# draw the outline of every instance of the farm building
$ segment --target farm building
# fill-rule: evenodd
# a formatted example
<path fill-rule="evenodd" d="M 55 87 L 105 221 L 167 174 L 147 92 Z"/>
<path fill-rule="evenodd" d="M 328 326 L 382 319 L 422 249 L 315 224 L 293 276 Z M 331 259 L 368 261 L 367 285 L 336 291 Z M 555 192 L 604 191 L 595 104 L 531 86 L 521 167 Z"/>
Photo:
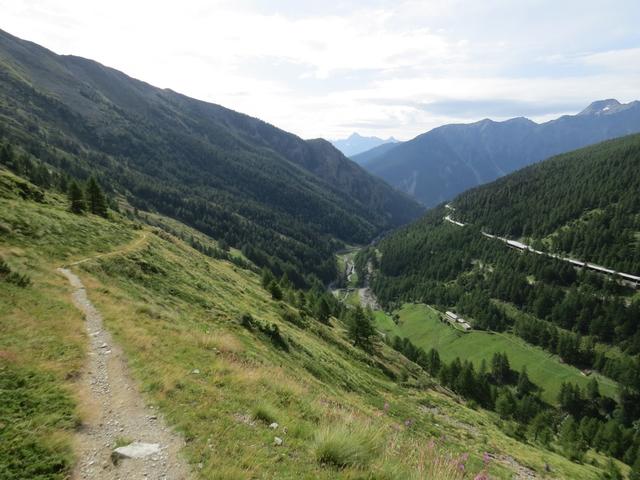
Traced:
<path fill-rule="evenodd" d="M 465 331 L 470 331 L 472 328 L 470 324 L 462 317 L 450 311 L 445 312 L 444 320 L 453 325 L 458 324 Z"/>

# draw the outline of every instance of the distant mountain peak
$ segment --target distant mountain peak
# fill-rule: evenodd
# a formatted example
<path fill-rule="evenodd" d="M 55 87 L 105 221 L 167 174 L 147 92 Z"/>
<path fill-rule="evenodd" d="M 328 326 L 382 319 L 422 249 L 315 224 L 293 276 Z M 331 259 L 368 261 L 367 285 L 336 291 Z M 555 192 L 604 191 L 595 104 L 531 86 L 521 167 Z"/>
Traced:
<path fill-rule="evenodd" d="M 581 111 L 578 115 L 593 115 L 608 114 L 617 111 L 622 107 L 626 106 L 625 104 L 621 104 L 618 100 L 614 99 L 606 99 L 593 102 L 588 107 Z"/>
<path fill-rule="evenodd" d="M 376 136 L 363 136 L 356 132 L 353 132 L 346 140 L 350 141 L 351 140 L 367 140 L 380 141 L 386 143 L 396 143 L 399 141 L 392 136 L 391 136 L 385 140 Z M 343 141 L 341 140 L 335 140 L 338 141 Z"/>
<path fill-rule="evenodd" d="M 390 137 L 386 140 L 375 136 L 363 136 L 356 132 L 355 132 L 345 139 L 332 140 L 331 143 L 346 156 L 352 156 L 369 150 L 388 143 L 397 143 L 398 141 L 394 137 Z"/>

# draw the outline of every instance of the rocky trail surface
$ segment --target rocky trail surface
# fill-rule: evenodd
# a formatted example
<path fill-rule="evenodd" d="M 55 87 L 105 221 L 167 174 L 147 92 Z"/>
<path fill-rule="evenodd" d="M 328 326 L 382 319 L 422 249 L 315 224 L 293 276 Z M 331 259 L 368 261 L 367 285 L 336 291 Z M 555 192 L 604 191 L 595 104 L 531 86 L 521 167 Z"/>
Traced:
<path fill-rule="evenodd" d="M 101 315 L 88 298 L 86 290 L 79 277 L 66 267 L 57 270 L 66 277 L 73 288 L 72 298 L 75 306 L 84 314 L 89 338 L 88 360 L 80 382 L 80 395 L 82 408 L 85 413 L 84 422 L 78 434 L 76 449 L 78 460 L 73 476 L 73 480 L 88 479 L 125 480 L 133 479 L 165 480 L 180 480 L 190 478 L 187 464 L 178 453 L 184 444 L 184 440 L 169 429 L 158 411 L 146 405 L 129 373 L 126 358 L 121 350 L 114 342 L 109 332 L 104 329 Z"/>

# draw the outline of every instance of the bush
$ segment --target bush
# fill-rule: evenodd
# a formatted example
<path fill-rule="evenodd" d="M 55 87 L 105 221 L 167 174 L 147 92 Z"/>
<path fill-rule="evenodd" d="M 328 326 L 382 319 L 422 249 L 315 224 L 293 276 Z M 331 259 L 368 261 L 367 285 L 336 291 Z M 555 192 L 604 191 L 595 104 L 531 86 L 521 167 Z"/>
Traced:
<path fill-rule="evenodd" d="M 271 295 L 273 299 L 278 301 L 283 299 L 283 293 L 278 283 L 274 280 L 272 280 L 268 286 L 267 289 Z"/>
<path fill-rule="evenodd" d="M 255 321 L 251 314 L 246 312 L 241 315 L 240 320 L 241 325 L 250 330 L 252 330 L 255 326 Z"/>
<path fill-rule="evenodd" d="M 284 321 L 295 325 L 300 328 L 306 328 L 307 324 L 301 314 L 292 310 L 288 308 L 284 307 L 281 313 L 281 317 Z"/>
<path fill-rule="evenodd" d="M 264 323 L 258 320 L 255 320 L 250 313 L 243 313 L 239 320 L 240 324 L 249 330 L 257 329 L 268 337 L 274 345 L 278 348 L 288 352 L 290 348 L 288 343 L 284 337 L 280 332 L 278 325 L 274 324 Z"/>
<path fill-rule="evenodd" d="M 26 275 L 22 274 L 12 271 L 8 264 L 4 261 L 0 261 L 0 279 L 5 281 L 16 285 L 23 288 L 29 286 L 31 282 L 30 278 Z"/>
<path fill-rule="evenodd" d="M 274 324 L 267 324 L 260 327 L 263 333 L 264 333 L 270 338 L 272 342 L 276 347 L 288 352 L 289 350 L 289 344 L 280 332 L 278 325 Z"/>
<path fill-rule="evenodd" d="M 316 457 L 319 463 L 341 468 L 351 467 L 366 468 L 382 449 L 381 433 L 372 429 L 368 426 L 357 424 L 343 425 L 322 428 L 316 435 L 315 444 Z"/>

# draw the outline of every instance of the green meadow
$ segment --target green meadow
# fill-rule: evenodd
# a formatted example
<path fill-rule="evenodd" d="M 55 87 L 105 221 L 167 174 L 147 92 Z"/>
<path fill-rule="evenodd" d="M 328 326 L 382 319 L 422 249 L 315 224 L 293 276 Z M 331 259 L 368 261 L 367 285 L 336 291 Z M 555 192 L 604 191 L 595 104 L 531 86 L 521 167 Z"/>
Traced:
<path fill-rule="evenodd" d="M 615 381 L 594 373 L 589 376 L 584 375 L 579 369 L 563 363 L 558 357 L 525 342 L 516 336 L 508 333 L 494 333 L 482 331 L 473 331 L 464 333 L 441 321 L 439 312 L 428 305 L 416 304 L 406 304 L 395 313 L 400 316 L 397 325 L 390 317 L 382 312 L 376 312 L 375 317 L 378 328 L 387 334 L 409 338 L 415 345 L 427 350 L 435 347 L 443 360 L 450 361 L 457 357 L 472 361 L 477 368 L 484 359 L 490 366 L 490 360 L 495 353 L 507 353 L 512 368 L 519 371 L 525 366 L 531 379 L 543 389 L 543 399 L 555 404 L 562 382 L 571 382 L 585 387 L 593 375 L 597 378 L 602 393 L 614 398 L 617 392 L 617 385 Z"/>

